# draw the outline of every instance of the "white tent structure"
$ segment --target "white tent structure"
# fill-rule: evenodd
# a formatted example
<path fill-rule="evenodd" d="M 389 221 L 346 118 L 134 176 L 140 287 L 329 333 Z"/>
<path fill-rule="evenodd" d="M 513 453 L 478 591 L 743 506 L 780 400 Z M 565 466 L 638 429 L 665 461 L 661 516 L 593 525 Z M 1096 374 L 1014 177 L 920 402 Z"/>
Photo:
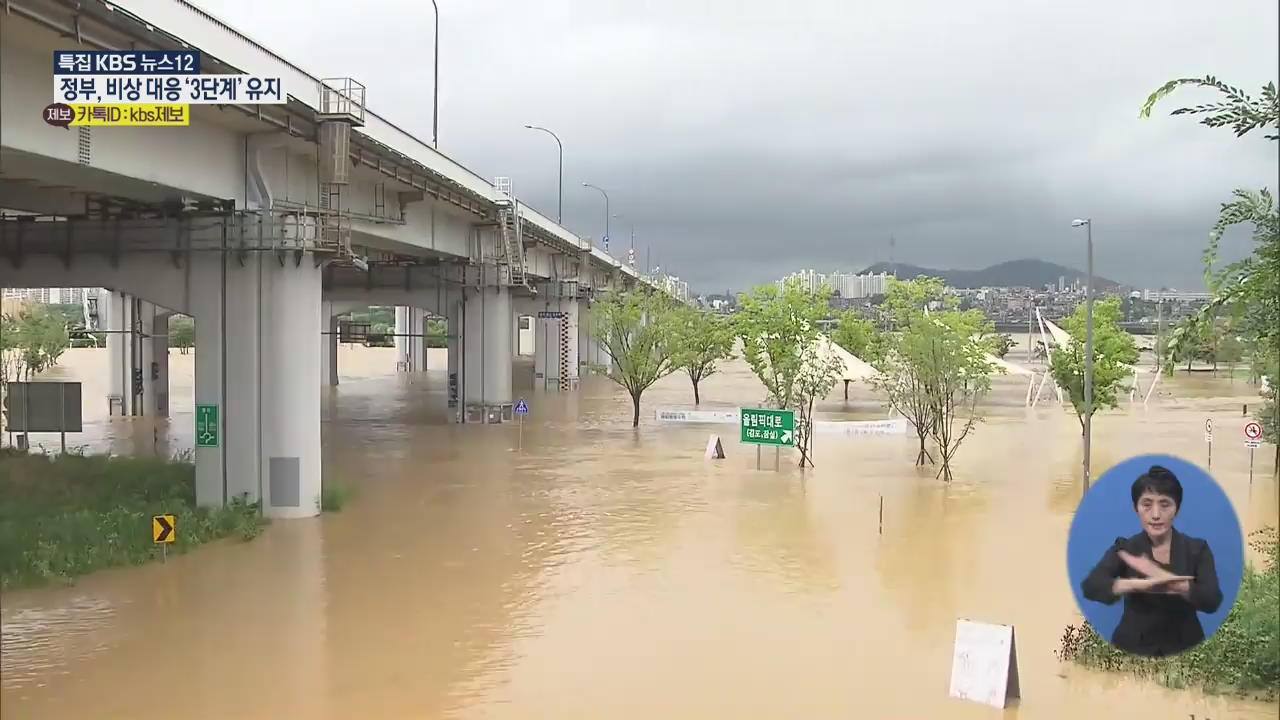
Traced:
<path fill-rule="evenodd" d="M 880 376 L 879 372 L 868 363 L 850 353 L 838 344 L 833 342 L 828 335 L 820 333 L 817 340 L 817 355 L 824 363 L 833 355 L 838 359 L 840 367 L 838 379 L 844 381 L 844 399 L 848 400 L 849 383 L 861 380 L 869 381 Z"/>
<path fill-rule="evenodd" d="M 825 360 L 830 354 L 834 354 L 841 362 L 841 369 L 839 379 L 849 382 L 860 380 L 870 380 L 881 374 L 868 363 L 850 353 L 834 342 L 825 334 L 819 334 L 818 341 L 818 355 Z"/>
<path fill-rule="evenodd" d="M 1052 339 L 1053 343 L 1060 347 L 1067 347 L 1071 341 L 1071 335 L 1059 326 L 1041 316 L 1039 308 L 1036 308 L 1036 316 L 1041 328 L 1041 335 L 1047 352 L 1051 353 L 1049 339 L 1045 338 L 1046 332 Z M 1148 374 L 1150 371 L 1134 366 L 1129 366 L 1133 373 L 1133 386 L 1130 393 L 1130 402 L 1134 400 L 1136 392 L 1139 388 L 1139 375 Z M 1144 406 L 1148 402 L 1150 397 L 1159 381 L 1160 373 L 1156 373 L 1144 397 Z M 1062 389 L 1058 388 L 1059 401 L 1062 402 Z M 1040 392 L 1036 392 L 1037 401 Z"/>

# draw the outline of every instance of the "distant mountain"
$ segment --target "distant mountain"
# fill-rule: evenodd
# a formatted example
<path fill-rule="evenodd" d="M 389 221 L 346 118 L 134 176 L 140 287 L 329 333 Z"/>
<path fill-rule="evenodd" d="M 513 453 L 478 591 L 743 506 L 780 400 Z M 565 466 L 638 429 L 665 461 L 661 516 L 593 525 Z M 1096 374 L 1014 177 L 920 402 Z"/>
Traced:
<path fill-rule="evenodd" d="M 1065 278 L 1066 285 L 1070 285 L 1078 278 L 1083 285 L 1086 279 L 1086 273 L 1053 263 L 1032 259 L 1023 259 L 1001 263 L 979 270 L 943 270 L 926 268 L 903 263 L 896 264 L 896 268 L 888 263 L 878 263 L 866 269 L 863 273 L 888 273 L 902 279 L 909 279 L 922 275 L 941 277 L 951 286 L 963 289 L 987 287 L 1020 287 L 1041 288 L 1050 283 L 1057 285 L 1060 277 Z M 1120 287 L 1120 283 L 1095 275 L 1096 287 L 1114 289 Z"/>

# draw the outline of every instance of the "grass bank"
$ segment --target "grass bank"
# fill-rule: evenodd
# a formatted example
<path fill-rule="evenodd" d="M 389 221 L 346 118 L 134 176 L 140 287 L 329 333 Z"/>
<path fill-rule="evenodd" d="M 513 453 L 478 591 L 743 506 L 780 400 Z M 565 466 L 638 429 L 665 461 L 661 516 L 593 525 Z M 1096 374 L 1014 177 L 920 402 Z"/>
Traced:
<path fill-rule="evenodd" d="M 1274 527 L 1253 533 L 1251 543 L 1264 557 L 1262 568 L 1246 567 L 1238 598 L 1221 627 L 1202 644 L 1180 655 L 1159 659 L 1135 657 L 1117 650 L 1100 637 L 1088 623 L 1068 626 L 1064 632 L 1057 657 L 1086 666 L 1145 677 L 1171 688 L 1200 688 L 1212 693 L 1252 696 L 1270 700 L 1280 696 L 1280 547 Z"/>
<path fill-rule="evenodd" d="M 161 514 L 177 515 L 177 540 L 166 549 L 171 553 L 182 553 L 199 544 L 223 537 L 253 538 L 262 527 L 256 505 L 237 503 L 221 508 L 196 508 L 193 465 L 185 460 L 97 455 L 57 455 L 31 454 L 0 448 L 0 588 L 7 589 L 67 582 L 98 569 L 142 563 L 160 557 L 160 547 L 152 543 L 151 516 Z"/>

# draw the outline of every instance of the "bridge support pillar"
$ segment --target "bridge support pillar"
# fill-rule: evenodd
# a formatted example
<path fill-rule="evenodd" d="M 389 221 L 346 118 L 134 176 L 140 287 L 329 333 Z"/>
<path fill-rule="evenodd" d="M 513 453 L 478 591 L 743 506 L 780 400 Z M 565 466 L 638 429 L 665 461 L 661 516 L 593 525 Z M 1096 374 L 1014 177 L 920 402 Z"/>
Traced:
<path fill-rule="evenodd" d="M 106 334 L 106 343 L 109 360 L 108 406 L 110 415 L 132 416 L 142 410 L 137 404 L 137 392 L 134 387 L 134 369 L 139 361 L 135 359 L 135 339 L 137 301 L 132 295 L 118 291 L 110 291 L 105 298 L 104 318 Z"/>
<path fill-rule="evenodd" d="M 579 364 L 578 349 L 579 317 L 577 301 L 569 298 L 547 300 L 541 309 L 535 311 L 534 326 L 535 330 L 534 385 L 547 390 L 572 390 L 577 388 L 579 380 Z"/>
<path fill-rule="evenodd" d="M 169 417 L 169 344 L 168 331 L 171 312 L 144 301 L 142 317 L 143 329 L 148 336 L 142 343 L 143 396 L 144 414 L 155 417 Z"/>
<path fill-rule="evenodd" d="M 278 518 L 308 517 L 318 514 L 321 483 L 320 425 L 320 392 L 322 359 L 317 352 L 298 349 L 313 348 L 322 330 L 320 273 L 310 257 L 278 263 L 273 255 L 254 253 L 241 266 L 233 259 L 212 256 L 193 259 L 189 290 L 196 323 L 196 492 L 198 505 L 220 505 L 236 498 L 261 503 L 263 515 Z M 215 428 L 201 428 L 212 417 L 218 418 Z"/>
<path fill-rule="evenodd" d="M 427 312 L 419 307 L 407 307 L 410 338 L 408 338 L 408 369 L 412 372 L 423 372 L 427 370 L 426 353 L 427 344 L 425 340 Z"/>
<path fill-rule="evenodd" d="M 602 343 L 596 338 L 594 318 L 591 314 L 590 304 L 586 301 L 579 301 L 579 330 L 578 341 L 579 361 L 581 365 L 602 366 L 608 366 L 612 361 Z"/>
<path fill-rule="evenodd" d="M 338 359 L 339 337 L 339 318 L 333 303 L 325 300 L 321 305 L 321 314 L 320 319 L 322 331 L 321 340 L 321 373 L 322 383 L 329 386 L 339 386 L 339 363 Z"/>
<path fill-rule="evenodd" d="M 477 289 L 466 289 L 464 296 L 462 329 L 463 395 L 464 421 L 496 423 L 512 419 L 512 334 L 510 326 L 512 319 L 510 290 L 505 286 L 482 286 Z"/>
<path fill-rule="evenodd" d="M 522 332 L 520 321 L 522 317 L 536 317 L 539 304 L 533 299 L 522 297 L 512 299 L 512 344 L 513 359 L 532 359 L 536 351 L 536 334 L 533 330 L 532 319 L 529 332 Z M 523 345 L 521 337 L 525 338 Z"/>
<path fill-rule="evenodd" d="M 314 347 L 314 339 L 320 335 L 321 328 L 316 308 L 321 302 L 321 272 L 309 256 L 296 265 L 292 262 L 271 266 L 270 293 L 264 296 L 263 316 L 269 321 L 261 348 L 263 428 L 263 450 L 261 461 L 264 495 L 263 507 L 265 516 L 285 518 L 310 517 L 319 514 L 322 475 L 320 434 L 321 398 L 316 389 L 321 383 L 321 363 L 314 352 L 297 352 L 298 348 Z"/>
<path fill-rule="evenodd" d="M 581 320 L 579 312 L 580 303 L 576 300 L 566 299 L 561 302 L 561 308 L 564 313 L 563 322 L 567 325 L 562 332 L 562 341 L 560 349 L 559 386 L 560 390 L 577 390 L 580 373 L 579 344 L 579 329 Z"/>
<path fill-rule="evenodd" d="M 409 315 L 409 308 L 405 306 L 395 306 L 394 342 L 396 349 L 397 371 L 407 371 L 409 367 L 409 340 L 407 336 L 410 330 Z"/>
<path fill-rule="evenodd" d="M 420 308 L 409 306 L 395 306 L 395 326 L 398 370 L 413 372 L 421 372 L 427 369 L 425 349 L 426 345 L 424 335 L 426 331 L 426 312 Z"/>
<path fill-rule="evenodd" d="M 444 310 L 447 328 L 447 406 L 451 408 L 458 408 L 461 389 L 461 358 L 463 303 L 460 299 L 450 295 Z M 461 420 L 460 413 L 456 418 Z"/>

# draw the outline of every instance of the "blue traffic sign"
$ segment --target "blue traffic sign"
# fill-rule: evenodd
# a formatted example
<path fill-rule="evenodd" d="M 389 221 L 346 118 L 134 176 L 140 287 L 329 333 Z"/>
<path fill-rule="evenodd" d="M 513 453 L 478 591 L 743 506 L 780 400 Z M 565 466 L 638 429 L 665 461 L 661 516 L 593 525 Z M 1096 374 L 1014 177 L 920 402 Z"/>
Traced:
<path fill-rule="evenodd" d="M 528 414 L 529 408 L 527 404 L 524 399 L 520 399 L 515 406 L 514 410 L 515 414 L 522 415 Z"/>

